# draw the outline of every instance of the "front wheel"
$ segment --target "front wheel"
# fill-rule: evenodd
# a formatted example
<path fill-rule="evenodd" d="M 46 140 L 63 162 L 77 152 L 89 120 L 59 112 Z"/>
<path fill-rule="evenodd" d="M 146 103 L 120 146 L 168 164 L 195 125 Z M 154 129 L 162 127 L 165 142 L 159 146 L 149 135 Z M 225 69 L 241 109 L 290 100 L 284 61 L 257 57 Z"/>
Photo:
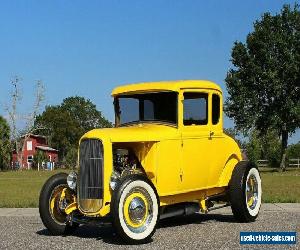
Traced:
<path fill-rule="evenodd" d="M 159 207 L 158 196 L 152 183 L 146 178 L 140 175 L 129 175 L 123 179 L 114 192 L 112 200 L 111 209 L 114 226 L 121 238 L 128 243 L 135 244 L 147 242 L 152 236 L 154 234 L 159 214 Z"/>
<path fill-rule="evenodd" d="M 261 180 L 258 169 L 250 163 L 246 161 L 240 161 L 237 165 L 233 171 L 231 179 L 229 188 L 230 200 L 232 211 L 235 218 L 240 222 L 253 222 L 257 217 L 260 209 L 262 193 Z"/>
<path fill-rule="evenodd" d="M 74 223 L 72 225 L 68 224 L 67 216 L 64 211 L 66 207 L 71 201 L 71 196 L 70 191 L 67 185 L 67 173 L 60 173 L 55 175 L 54 175 L 48 179 L 42 188 L 40 195 L 39 202 L 39 211 L 41 219 L 45 227 L 49 230 L 52 235 L 61 235 L 72 231 L 79 225 Z M 67 190 L 65 197 L 61 199 L 62 192 Z"/>

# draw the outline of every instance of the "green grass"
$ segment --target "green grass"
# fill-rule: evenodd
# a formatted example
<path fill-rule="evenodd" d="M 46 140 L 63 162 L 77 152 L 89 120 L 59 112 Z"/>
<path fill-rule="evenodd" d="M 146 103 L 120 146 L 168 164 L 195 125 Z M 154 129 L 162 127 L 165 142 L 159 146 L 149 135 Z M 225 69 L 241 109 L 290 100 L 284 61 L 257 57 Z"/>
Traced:
<path fill-rule="evenodd" d="M 262 199 L 263 197 L 263 202 L 268 203 L 300 203 L 300 169 L 289 169 L 283 173 L 279 172 L 275 169 L 260 169 L 262 181 L 263 194 Z"/>
<path fill-rule="evenodd" d="M 0 207 L 38 207 L 38 198 L 42 186 L 50 176 L 59 172 L 68 172 L 68 170 L 56 170 L 54 171 L 24 171 L 0 172 Z M 273 169 L 260 169 L 263 187 L 263 202 L 272 203 L 276 203 L 280 202 L 291 203 L 300 202 L 300 169 L 289 169 L 288 171 L 281 173 Z"/>
<path fill-rule="evenodd" d="M 40 191 L 43 185 L 48 178 L 56 173 L 63 172 L 62 170 L 46 171 L 41 171 L 26 170 L 22 171 L 16 171 L 0 172 L 0 207 L 38 207 L 38 200 Z"/>

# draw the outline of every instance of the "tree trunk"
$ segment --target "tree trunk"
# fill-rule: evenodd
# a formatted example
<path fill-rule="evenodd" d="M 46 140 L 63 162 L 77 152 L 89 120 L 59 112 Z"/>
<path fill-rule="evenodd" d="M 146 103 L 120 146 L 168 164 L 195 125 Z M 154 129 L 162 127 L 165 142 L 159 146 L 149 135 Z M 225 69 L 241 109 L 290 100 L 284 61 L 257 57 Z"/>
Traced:
<path fill-rule="evenodd" d="M 284 126 L 281 133 L 281 158 L 280 169 L 281 171 L 285 171 L 286 169 L 286 152 L 288 141 L 288 133 L 286 129 L 286 126 Z"/>
<path fill-rule="evenodd" d="M 17 170 L 21 170 L 22 166 L 22 157 L 20 156 L 19 145 L 18 141 L 16 140 L 15 144 L 16 150 L 16 155 L 17 161 L 19 165 L 19 169 Z"/>

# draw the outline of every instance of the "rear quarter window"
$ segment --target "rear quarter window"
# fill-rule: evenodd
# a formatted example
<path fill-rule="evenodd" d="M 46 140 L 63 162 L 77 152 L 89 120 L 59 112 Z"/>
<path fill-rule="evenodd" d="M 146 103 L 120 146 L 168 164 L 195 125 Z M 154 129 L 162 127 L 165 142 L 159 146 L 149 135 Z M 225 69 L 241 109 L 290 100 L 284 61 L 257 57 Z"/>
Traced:
<path fill-rule="evenodd" d="M 212 97 L 212 124 L 215 125 L 219 123 L 220 117 L 220 96 L 217 94 L 213 94 Z"/>
<path fill-rule="evenodd" d="M 186 92 L 188 93 L 184 93 L 184 101 L 183 105 L 184 111 L 183 124 L 186 125 L 206 125 L 208 122 L 208 94 L 204 93 L 192 93 Z"/>

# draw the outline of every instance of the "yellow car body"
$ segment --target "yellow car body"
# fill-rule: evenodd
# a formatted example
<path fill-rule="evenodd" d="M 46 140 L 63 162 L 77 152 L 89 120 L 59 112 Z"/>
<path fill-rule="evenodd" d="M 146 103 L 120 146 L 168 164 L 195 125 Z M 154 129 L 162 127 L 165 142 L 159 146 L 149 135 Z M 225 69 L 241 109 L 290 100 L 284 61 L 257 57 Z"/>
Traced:
<path fill-rule="evenodd" d="M 89 139 L 96 139 L 101 141 L 103 146 L 103 198 L 101 202 L 93 200 L 80 201 L 80 197 L 77 197 L 78 208 L 81 213 L 88 216 L 105 216 L 109 214 L 113 191 L 110 186 L 110 182 L 114 167 L 113 158 L 113 148 L 118 146 L 131 148 L 137 157 L 147 178 L 152 182 L 158 195 L 160 206 L 164 206 L 189 201 L 198 201 L 203 211 L 207 210 L 204 200 L 212 196 L 224 193 L 228 187 L 232 172 L 237 163 L 242 160 L 241 152 L 236 142 L 223 132 L 222 97 L 222 92 L 219 86 L 213 82 L 202 80 L 185 80 L 181 81 L 157 82 L 131 84 L 115 88 L 112 92 L 112 98 L 135 94 L 165 92 L 171 91 L 178 94 L 177 108 L 177 124 L 173 126 L 157 122 L 148 123 L 144 122 L 137 123 L 126 126 L 119 126 L 116 116 L 116 127 L 91 130 L 82 136 L 80 142 Z M 190 124 L 185 126 L 183 122 L 184 108 L 184 99 L 185 93 L 203 93 L 208 97 L 207 108 L 208 119 L 205 125 Z M 218 122 L 212 123 L 212 95 L 218 96 L 220 101 Z M 72 203 L 71 210 L 75 209 Z"/>
<path fill-rule="evenodd" d="M 125 242 L 134 244 L 148 242 L 154 234 L 158 220 L 176 216 L 186 216 L 200 212 L 206 213 L 212 210 L 230 205 L 235 219 L 240 222 L 252 222 L 257 218 L 261 204 L 262 191 L 260 174 L 256 166 L 250 162 L 242 160 L 241 152 L 236 142 L 223 132 L 222 92 L 219 86 L 213 82 L 201 80 L 185 80 L 181 81 L 141 83 L 116 87 L 112 93 L 115 111 L 115 127 L 92 130 L 83 135 L 79 142 L 78 161 L 78 172 L 73 171 L 69 174 L 59 173 L 49 178 L 41 190 L 39 202 L 39 211 L 42 222 L 53 235 L 60 235 L 75 229 L 81 224 L 94 223 L 101 225 L 107 223 L 112 224 L 118 234 Z"/>

